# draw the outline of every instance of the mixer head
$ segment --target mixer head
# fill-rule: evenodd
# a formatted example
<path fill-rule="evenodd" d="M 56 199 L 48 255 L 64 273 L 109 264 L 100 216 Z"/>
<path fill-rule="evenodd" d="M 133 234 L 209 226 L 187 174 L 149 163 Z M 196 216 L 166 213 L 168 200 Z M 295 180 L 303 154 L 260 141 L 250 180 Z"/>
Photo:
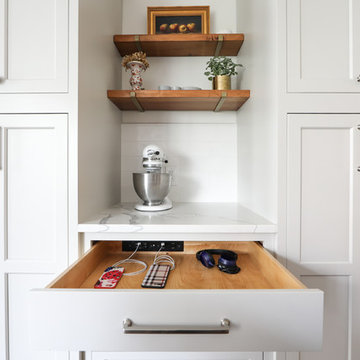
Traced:
<path fill-rule="evenodd" d="M 152 145 L 150 145 L 146 146 L 143 151 L 143 166 L 146 170 L 148 172 L 161 172 L 161 170 L 164 164 L 169 163 L 166 159 L 165 154 L 161 148 L 159 146 L 150 144 Z"/>

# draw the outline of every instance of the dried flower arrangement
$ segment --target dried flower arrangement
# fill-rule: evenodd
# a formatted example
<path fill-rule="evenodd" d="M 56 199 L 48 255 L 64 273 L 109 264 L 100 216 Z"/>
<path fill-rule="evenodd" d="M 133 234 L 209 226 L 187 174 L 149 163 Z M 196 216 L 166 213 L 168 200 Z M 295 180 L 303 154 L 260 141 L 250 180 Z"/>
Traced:
<path fill-rule="evenodd" d="M 126 67 L 129 62 L 136 61 L 142 62 L 144 65 L 146 70 L 149 66 L 149 64 L 146 58 L 146 53 L 142 52 L 136 52 L 132 54 L 124 56 L 123 60 L 122 61 L 122 66 L 126 68 Z"/>

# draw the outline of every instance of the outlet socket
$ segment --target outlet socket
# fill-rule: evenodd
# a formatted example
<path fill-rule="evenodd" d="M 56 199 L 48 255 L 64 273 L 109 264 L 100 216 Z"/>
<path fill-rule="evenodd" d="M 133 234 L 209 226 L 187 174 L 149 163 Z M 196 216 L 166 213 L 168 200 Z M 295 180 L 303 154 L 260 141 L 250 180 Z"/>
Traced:
<path fill-rule="evenodd" d="M 184 250 L 184 242 L 182 241 L 123 241 L 122 244 L 122 251 L 126 252 L 127 251 L 135 251 L 139 243 L 140 243 L 140 245 L 138 249 L 138 251 L 152 251 L 154 252 L 159 250 L 161 246 L 161 244 L 165 244 L 164 245 L 161 251 L 170 251 L 175 251 L 180 252 Z"/>

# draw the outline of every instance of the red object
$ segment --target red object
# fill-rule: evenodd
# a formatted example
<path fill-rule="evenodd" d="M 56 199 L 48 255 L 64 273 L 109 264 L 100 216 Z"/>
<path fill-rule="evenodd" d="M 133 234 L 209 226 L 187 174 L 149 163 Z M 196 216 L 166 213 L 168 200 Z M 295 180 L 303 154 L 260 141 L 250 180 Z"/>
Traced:
<path fill-rule="evenodd" d="M 93 288 L 106 289 L 111 289 L 115 288 L 122 276 L 124 271 L 124 268 L 115 268 L 117 269 L 112 269 L 108 271 L 103 273 L 101 277 L 96 283 Z"/>

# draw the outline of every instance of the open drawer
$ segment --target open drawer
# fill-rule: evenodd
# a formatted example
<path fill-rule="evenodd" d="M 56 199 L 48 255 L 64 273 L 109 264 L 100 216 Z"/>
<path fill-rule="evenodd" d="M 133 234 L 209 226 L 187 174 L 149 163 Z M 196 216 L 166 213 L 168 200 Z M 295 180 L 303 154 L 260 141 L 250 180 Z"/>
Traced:
<path fill-rule="evenodd" d="M 31 291 L 30 330 L 32 345 L 39 349 L 95 351 L 293 351 L 320 350 L 322 341 L 323 321 L 323 293 L 319 290 L 308 289 L 271 256 L 262 246 L 254 242 L 239 242 L 225 243 L 185 242 L 184 251 L 171 253 L 176 262 L 176 269 L 171 271 L 165 289 L 143 289 L 140 285 L 146 273 L 135 276 L 122 277 L 116 289 L 94 289 L 94 285 L 106 268 L 121 259 L 127 257 L 130 253 L 122 253 L 122 243 L 117 241 L 97 242 L 86 254 L 46 288 Z M 238 274 L 231 275 L 220 272 L 217 268 L 207 269 L 195 258 L 195 253 L 200 249 L 224 247 L 237 252 L 239 256 L 237 263 L 242 269 Z M 135 257 L 151 265 L 155 253 L 139 252 Z"/>

